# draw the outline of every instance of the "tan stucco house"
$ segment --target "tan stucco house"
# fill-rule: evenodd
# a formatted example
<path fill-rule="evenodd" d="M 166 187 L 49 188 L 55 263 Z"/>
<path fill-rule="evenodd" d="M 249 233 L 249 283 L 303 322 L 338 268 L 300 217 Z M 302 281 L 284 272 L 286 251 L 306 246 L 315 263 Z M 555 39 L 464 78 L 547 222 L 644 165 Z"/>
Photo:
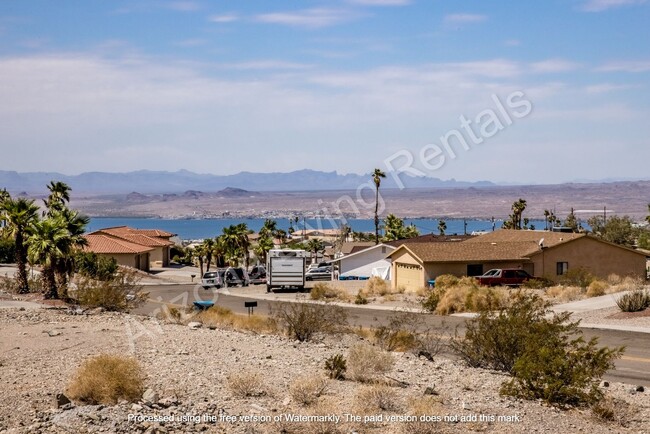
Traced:
<path fill-rule="evenodd" d="M 394 287 L 403 287 L 412 290 L 425 286 L 426 282 L 443 274 L 451 274 L 459 276 L 473 276 L 480 275 L 492 268 L 521 268 L 535 276 L 558 280 L 570 269 L 584 268 L 596 276 L 604 278 L 613 273 L 623 276 L 646 278 L 646 259 L 644 253 L 604 241 L 586 234 L 562 233 L 542 231 L 499 230 L 484 235 L 453 243 L 404 243 L 388 256 L 392 261 L 392 283 Z"/>
<path fill-rule="evenodd" d="M 118 264 L 128 266 L 147 271 L 152 267 L 168 267 L 170 260 L 170 247 L 174 244 L 170 239 L 174 234 L 165 231 L 154 229 L 138 229 L 125 226 L 106 228 L 84 235 L 89 243 L 85 250 L 101 255 L 115 258 Z"/>

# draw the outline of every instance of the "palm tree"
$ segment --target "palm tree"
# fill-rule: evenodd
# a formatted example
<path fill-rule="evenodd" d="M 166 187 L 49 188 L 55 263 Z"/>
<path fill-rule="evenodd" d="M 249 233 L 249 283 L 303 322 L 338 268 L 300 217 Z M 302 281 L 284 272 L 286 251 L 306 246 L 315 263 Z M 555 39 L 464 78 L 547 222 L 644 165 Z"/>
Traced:
<path fill-rule="evenodd" d="M 200 272 L 200 276 L 202 277 L 204 273 L 204 259 L 206 254 L 205 247 L 202 243 L 194 248 L 192 254 L 194 258 L 198 260 L 199 264 Z"/>
<path fill-rule="evenodd" d="M 254 232 L 249 229 L 245 223 L 241 223 L 236 226 L 239 240 L 239 245 L 243 253 L 244 259 L 244 265 L 247 270 L 249 265 L 250 259 L 250 242 L 249 235 Z"/>
<path fill-rule="evenodd" d="M 50 192 L 48 199 L 43 201 L 48 211 L 44 211 L 43 215 L 51 215 L 53 212 L 60 211 L 66 207 L 66 203 L 70 202 L 70 188 L 66 183 L 51 181 L 47 187 Z"/>
<path fill-rule="evenodd" d="M 438 229 L 441 236 L 444 236 L 447 228 L 446 222 L 443 220 L 439 220 L 438 225 Z"/>
<path fill-rule="evenodd" d="M 385 173 L 379 169 L 375 168 L 372 174 L 372 178 L 376 188 L 375 207 L 374 221 L 375 225 L 375 244 L 379 244 L 379 223 L 378 210 L 379 190 L 381 182 L 381 179 L 386 177 Z"/>
<path fill-rule="evenodd" d="M 214 243 L 215 245 L 214 239 L 208 238 L 203 240 L 202 244 L 202 249 L 205 256 L 206 266 L 206 272 L 210 271 L 210 267 L 212 262 L 214 250 Z"/>
<path fill-rule="evenodd" d="M 74 253 L 78 250 L 87 245 L 87 240 L 83 235 L 90 220 L 87 216 L 81 215 L 76 211 L 69 210 L 68 208 L 64 208 L 54 216 L 59 219 L 61 225 L 65 228 L 67 235 L 62 241 L 60 247 L 62 254 L 57 260 L 55 264 L 55 272 L 57 284 L 62 291 L 61 295 L 65 300 L 67 297 L 67 290 L 68 278 L 74 271 Z"/>
<path fill-rule="evenodd" d="M 64 257 L 64 251 L 67 241 L 68 233 L 64 223 L 60 217 L 48 218 L 35 222 L 32 230 L 27 241 L 29 258 L 32 262 L 41 264 L 43 268 L 42 270 L 43 282 L 45 293 L 45 298 L 49 298 L 54 299 L 58 298 L 57 284 L 55 278 L 55 268 L 58 258 Z"/>
<path fill-rule="evenodd" d="M 252 249 L 257 257 L 262 259 L 263 263 L 266 264 L 268 255 L 268 252 L 274 247 L 273 241 L 270 237 L 266 236 L 261 236 L 258 240 L 257 245 Z"/>
<path fill-rule="evenodd" d="M 18 270 L 17 280 L 20 293 L 27 293 L 29 290 L 26 266 L 27 262 L 27 247 L 26 240 L 31 230 L 33 225 L 38 220 L 38 207 L 34 205 L 34 201 L 23 198 L 13 199 L 9 197 L 3 200 L 0 204 L 0 212 L 4 214 L 4 218 L 6 222 L 8 235 L 14 239 L 16 254 L 16 263 Z"/>
<path fill-rule="evenodd" d="M 317 260 L 318 254 L 318 252 L 324 250 L 325 246 L 322 240 L 315 238 L 311 238 L 313 239 L 308 240 L 306 244 L 306 250 L 312 253 L 313 253 L 312 259 L 312 263 L 316 261 L 314 261 L 314 256 L 315 256 Z"/>

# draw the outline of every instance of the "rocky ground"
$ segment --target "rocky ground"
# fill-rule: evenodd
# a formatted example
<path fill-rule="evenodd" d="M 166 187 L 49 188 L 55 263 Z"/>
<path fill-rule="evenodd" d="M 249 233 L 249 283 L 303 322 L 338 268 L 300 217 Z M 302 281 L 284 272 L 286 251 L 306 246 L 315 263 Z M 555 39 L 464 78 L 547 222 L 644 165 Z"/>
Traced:
<path fill-rule="evenodd" d="M 357 336 L 327 337 L 316 343 L 298 343 L 285 337 L 202 327 L 194 330 L 185 325 L 162 324 L 150 318 L 111 313 L 72 315 L 63 310 L 43 309 L 0 309 L 0 379 L 3 385 L 0 412 L 0 433 L 125 433 L 129 432 L 164 433 L 204 432 L 215 433 L 339 432 L 343 433 L 476 432 L 499 433 L 644 433 L 650 431 L 650 393 L 637 391 L 632 385 L 612 384 L 603 389 L 615 402 L 616 421 L 605 422 L 596 418 L 590 410 L 559 410 L 540 403 L 501 397 L 498 392 L 504 374 L 469 368 L 440 356 L 431 361 L 408 353 L 394 353 L 395 365 L 388 375 L 391 379 L 389 411 L 373 408 L 362 396 L 369 386 L 351 381 L 327 380 L 327 392 L 309 407 L 302 406 L 289 392 L 291 385 L 300 378 L 324 375 L 324 359 L 338 353 L 347 354 L 350 347 L 362 339 Z M 101 353 L 132 355 L 146 368 L 148 390 L 138 403 L 123 402 L 110 406 L 93 406 L 56 400 L 57 394 L 64 392 L 83 361 Z M 263 375 L 262 395 L 239 399 L 227 384 L 232 375 L 253 372 Z M 403 421 L 385 421 L 390 415 L 397 418 L 413 414 L 418 408 L 431 419 L 443 419 L 422 424 Z M 297 415 L 340 417 L 339 421 L 292 422 L 287 420 Z M 147 421 L 142 419 L 165 416 L 172 421 Z"/>

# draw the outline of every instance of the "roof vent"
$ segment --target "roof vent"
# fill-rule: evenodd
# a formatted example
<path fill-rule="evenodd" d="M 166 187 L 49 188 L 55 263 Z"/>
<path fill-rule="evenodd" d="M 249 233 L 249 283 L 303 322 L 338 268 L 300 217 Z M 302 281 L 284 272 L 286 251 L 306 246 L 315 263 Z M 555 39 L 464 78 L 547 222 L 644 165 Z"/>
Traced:
<path fill-rule="evenodd" d="M 497 245 L 497 243 L 495 242 L 491 242 L 491 245 Z"/>

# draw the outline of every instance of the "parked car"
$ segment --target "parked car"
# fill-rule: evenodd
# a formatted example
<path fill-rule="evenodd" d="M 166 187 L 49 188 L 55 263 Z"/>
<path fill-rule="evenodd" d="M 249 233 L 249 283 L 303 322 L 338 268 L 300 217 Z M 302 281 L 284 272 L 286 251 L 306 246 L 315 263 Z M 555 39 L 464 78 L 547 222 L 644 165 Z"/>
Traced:
<path fill-rule="evenodd" d="M 239 267 L 227 267 L 229 268 L 219 270 L 220 274 L 222 277 L 225 287 L 241 286 L 244 287 L 249 285 L 250 281 L 249 276 L 245 268 Z"/>
<path fill-rule="evenodd" d="M 307 271 L 304 278 L 308 281 L 321 280 L 332 280 L 332 271 L 331 267 L 319 267 L 317 268 L 313 268 Z"/>
<path fill-rule="evenodd" d="M 257 284 L 265 284 L 267 279 L 267 275 L 266 268 L 261 265 L 257 265 L 252 268 L 249 276 L 250 284 L 256 285 Z"/>
<path fill-rule="evenodd" d="M 212 287 L 221 288 L 223 284 L 222 274 L 219 273 L 219 270 L 215 271 L 211 271 L 204 273 L 201 280 L 202 286 L 205 290 Z"/>
<path fill-rule="evenodd" d="M 520 269 L 493 269 L 489 270 L 481 276 L 475 277 L 481 285 L 490 286 L 519 286 L 526 281 L 535 278 L 525 271 Z"/>
<path fill-rule="evenodd" d="M 317 268 L 330 267 L 331 265 L 330 263 L 326 262 L 322 262 L 318 263 L 313 263 L 308 266 L 307 270 L 309 270 Z"/>

